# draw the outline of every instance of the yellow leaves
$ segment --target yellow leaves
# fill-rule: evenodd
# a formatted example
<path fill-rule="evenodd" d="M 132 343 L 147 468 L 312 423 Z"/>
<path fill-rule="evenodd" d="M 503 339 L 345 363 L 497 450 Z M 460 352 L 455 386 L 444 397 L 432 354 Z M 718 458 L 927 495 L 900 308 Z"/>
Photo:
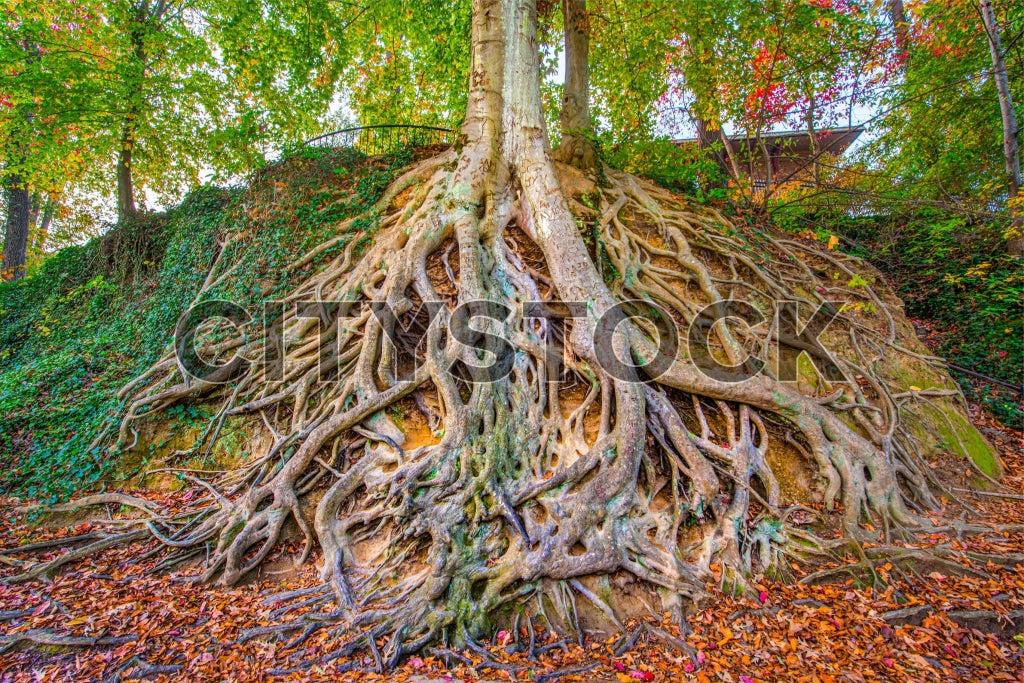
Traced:
<path fill-rule="evenodd" d="M 830 250 L 834 250 L 839 243 L 839 238 L 835 235 L 831 235 L 828 241 L 827 248 Z"/>
<path fill-rule="evenodd" d="M 972 277 L 976 277 L 984 275 L 991 266 L 990 262 L 984 262 L 968 269 L 965 276 Z"/>

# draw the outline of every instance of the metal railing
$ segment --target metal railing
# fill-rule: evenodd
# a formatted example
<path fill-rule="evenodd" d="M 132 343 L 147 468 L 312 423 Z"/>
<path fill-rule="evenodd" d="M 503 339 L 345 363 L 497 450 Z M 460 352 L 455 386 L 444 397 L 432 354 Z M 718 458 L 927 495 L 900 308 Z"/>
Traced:
<path fill-rule="evenodd" d="M 306 146 L 321 147 L 350 147 L 370 156 L 388 153 L 404 147 L 421 147 L 439 145 L 449 146 L 454 144 L 456 132 L 452 130 L 439 127 L 415 125 L 387 124 L 349 128 L 324 134 L 306 141 Z"/>

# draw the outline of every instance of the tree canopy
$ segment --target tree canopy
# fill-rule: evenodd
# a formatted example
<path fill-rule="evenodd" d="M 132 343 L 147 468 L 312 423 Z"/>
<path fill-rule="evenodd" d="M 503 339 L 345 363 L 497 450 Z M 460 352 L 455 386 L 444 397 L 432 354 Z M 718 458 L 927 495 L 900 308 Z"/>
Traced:
<path fill-rule="evenodd" d="M 59 224 L 83 196 L 114 197 L 119 157 L 129 153 L 121 167 L 122 193 L 138 184 L 144 201 L 170 202 L 200 183 L 257 169 L 281 149 L 341 123 L 420 123 L 455 128 L 463 116 L 469 59 L 470 2 L 406 2 L 354 3 L 220 0 L 29 3 L 7 0 L 0 56 L 4 69 L 2 174 L 26 184 L 37 205 L 55 204 Z M 866 121 L 870 139 L 859 155 L 829 173 L 876 203 L 936 202 L 979 210 L 1008 211 L 1006 174 L 1001 171 L 1003 130 L 984 23 L 976 1 L 899 3 L 900 20 L 893 19 L 894 3 L 835 0 L 706 1 L 624 3 L 593 0 L 588 6 L 591 111 L 602 147 L 644 157 L 640 147 L 660 138 L 699 135 L 728 176 L 720 129 L 756 138 L 778 127 L 817 130 Z M 546 57 L 545 95 L 550 122 L 557 120 L 561 90 L 558 66 L 564 62 L 560 3 L 541 3 L 541 48 Z M 1014 3 L 993 3 L 1015 109 L 1020 112 L 1021 14 Z"/>

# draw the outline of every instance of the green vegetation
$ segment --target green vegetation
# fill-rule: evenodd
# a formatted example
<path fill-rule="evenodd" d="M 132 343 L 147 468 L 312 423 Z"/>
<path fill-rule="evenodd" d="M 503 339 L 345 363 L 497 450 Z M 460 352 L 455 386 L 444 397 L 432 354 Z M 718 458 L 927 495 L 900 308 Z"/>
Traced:
<path fill-rule="evenodd" d="M 82 246 L 68 247 L 47 261 L 35 277 L 0 285 L 0 456 L 6 464 L 0 482 L 2 489 L 53 500 L 114 474 L 121 463 L 89 445 L 118 407 L 117 391 L 128 380 L 144 371 L 167 347 L 175 323 L 196 297 L 222 243 L 227 242 L 224 261 L 239 264 L 231 277 L 203 293 L 205 299 L 230 299 L 252 310 L 286 290 L 289 282 L 322 261 L 288 274 L 286 266 L 333 235 L 339 221 L 365 212 L 412 157 L 409 150 L 368 160 L 352 150 L 302 149 L 256 175 L 247 189 L 204 188 L 193 192 L 177 207 L 160 215 L 143 215 Z M 347 228 L 353 239 L 369 240 L 375 227 L 366 220 L 357 220 Z"/>
<path fill-rule="evenodd" d="M 972 222 L 965 217 L 937 211 L 923 211 L 907 216 L 879 217 L 829 221 L 827 225 L 855 242 L 854 252 L 869 259 L 888 276 L 905 304 L 909 316 L 931 321 L 939 332 L 938 353 L 952 363 L 1020 387 L 1024 382 L 1024 272 L 1018 259 L 1003 254 L 1005 224 L 998 222 Z M 990 382 L 973 381 L 971 377 L 952 370 L 968 397 L 988 407 L 997 418 L 1010 425 L 1024 425 L 1024 406 L 1019 392 Z"/>

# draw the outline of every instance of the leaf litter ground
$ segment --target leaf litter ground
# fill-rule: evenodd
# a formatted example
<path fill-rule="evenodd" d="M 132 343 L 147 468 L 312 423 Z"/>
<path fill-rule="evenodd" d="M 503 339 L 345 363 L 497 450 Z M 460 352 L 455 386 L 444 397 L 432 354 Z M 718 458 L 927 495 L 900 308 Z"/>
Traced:
<path fill-rule="evenodd" d="M 0 584 L 0 683 L 39 681 L 433 681 L 693 681 L 830 683 L 834 681 L 1024 681 L 1024 555 L 1024 525 L 1021 533 L 934 534 L 906 547 L 907 555 L 878 560 L 873 578 L 853 556 L 821 567 L 793 565 L 787 581 L 762 578 L 743 596 L 725 594 L 714 582 L 707 587 L 714 598 L 687 619 L 683 632 L 667 619 L 627 623 L 629 637 L 563 642 L 557 634 L 537 629 L 535 659 L 527 656 L 528 631 L 499 631 L 485 647 L 499 666 L 485 661 L 480 652 L 429 651 L 411 659 L 395 672 L 378 673 L 372 656 L 321 662 L 338 643 L 321 630 L 297 646 L 245 637 L 247 631 L 292 617 L 266 596 L 318 584 L 314 561 L 295 571 L 290 558 L 298 554 L 298 544 L 285 544 L 250 583 L 230 589 L 185 583 L 180 574 L 147 575 L 157 560 L 136 561 L 141 546 L 113 549 L 66 566 L 49 583 Z M 115 529 L 118 515 L 48 521 L 44 528 L 29 521 L 23 510 L 26 502 L 0 498 L 0 577 L 15 575 L 25 563 L 48 559 L 67 549 L 57 545 L 43 553 L 14 553 L 18 545 Z M 1000 449 L 1006 471 L 1004 495 L 963 493 L 989 524 L 1024 524 L 1024 435 L 1003 427 L 978 408 L 971 408 L 974 421 Z M 134 490 L 129 493 L 173 510 L 193 494 L 184 490 L 173 493 Z M 943 548 L 941 559 L 914 560 L 914 549 Z M 970 473 L 964 463 L 962 472 L 947 472 L 964 490 Z M 817 571 L 822 582 L 806 582 Z M 948 468 L 948 459 L 932 465 Z"/>

